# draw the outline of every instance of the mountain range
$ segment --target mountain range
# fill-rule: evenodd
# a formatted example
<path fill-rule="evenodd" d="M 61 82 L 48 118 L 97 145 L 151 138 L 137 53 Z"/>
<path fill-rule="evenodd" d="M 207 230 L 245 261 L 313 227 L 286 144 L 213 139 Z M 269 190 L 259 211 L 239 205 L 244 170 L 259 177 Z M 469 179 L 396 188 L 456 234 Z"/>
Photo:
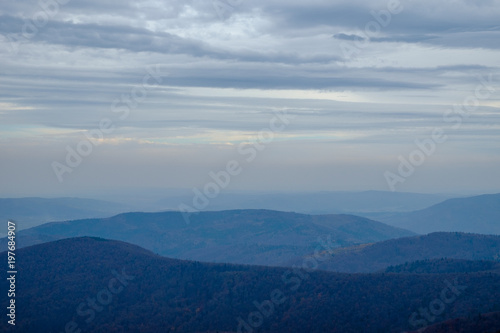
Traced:
<path fill-rule="evenodd" d="M 347 274 L 318 271 L 314 269 L 295 269 L 203 263 L 165 258 L 131 244 L 86 237 L 61 240 L 17 250 L 18 274 L 16 282 L 16 326 L 29 333 L 92 332 L 130 332 L 134 333 L 171 332 L 348 332 L 398 332 L 414 330 L 454 318 L 463 318 L 500 311 L 500 279 L 498 274 L 491 272 L 420 274 L 407 273 Z M 0 331 L 11 332 L 6 320 L 1 320 Z M 8 290 L 9 281 L 2 279 L 0 283 L 1 290 Z M 9 300 L 2 298 L 0 305 L 5 309 Z M 433 303 L 442 304 L 438 309 Z M 490 322 L 489 329 L 495 328 Z"/>
<path fill-rule="evenodd" d="M 357 215 L 420 234 L 442 231 L 451 232 L 465 232 L 489 234 L 500 234 L 500 194 L 493 194 L 451 199 L 444 195 L 368 191 L 364 192 L 335 192 L 255 194 L 247 193 L 221 194 L 207 209 L 211 211 L 232 209 L 236 207 L 241 210 L 262 209 L 318 215 L 339 214 Z M 123 198 L 125 203 L 76 198 L 20 198 L 0 199 L 0 219 L 18 221 L 18 230 L 28 229 L 49 222 L 65 221 L 92 218 L 102 218 L 132 211 L 160 212 L 165 211 L 178 211 L 180 203 L 188 203 L 193 198 L 188 195 L 176 197 L 172 195 L 161 199 L 153 199 L 153 203 L 138 199 L 134 204 Z M 154 196 L 162 196 L 159 192 Z M 0 232 L 0 237 L 6 236 Z"/>
<path fill-rule="evenodd" d="M 347 192 L 330 192 L 271 193 L 249 193 L 243 192 L 223 193 L 211 200 L 207 210 L 261 209 L 284 211 L 290 211 L 307 214 L 349 214 L 358 215 L 362 213 L 377 212 L 408 212 L 426 208 L 450 198 L 450 195 L 438 194 L 426 194 L 399 192 L 377 191 Z M 194 193 L 189 193 L 181 196 L 168 196 L 155 200 L 156 206 L 163 209 L 178 210 L 181 203 L 192 205 Z"/>
<path fill-rule="evenodd" d="M 126 213 L 109 218 L 80 220 L 50 223 L 18 232 L 17 237 L 18 248 L 64 238 L 86 236 L 92 236 L 124 241 L 138 245 L 159 254 L 175 258 L 215 262 L 264 265 L 284 265 L 291 260 L 313 253 L 318 248 L 333 248 L 380 241 L 414 235 L 414 233 L 361 217 L 346 215 L 310 215 L 263 210 L 235 210 L 216 212 L 202 212 L 189 215 L 189 220 L 182 214 L 178 212 L 146 213 Z M 0 240 L 0 246 L 6 246 L 7 238 Z"/>
<path fill-rule="evenodd" d="M 42 215 L 35 225 L 46 219 L 68 216 L 102 214 L 100 218 L 68 219 L 62 222 L 51 222 L 16 232 L 16 260 L 18 273 L 16 279 L 16 326 L 27 332 L 160 332 L 250 333 L 259 332 L 448 332 L 499 333 L 500 326 L 500 234 L 497 230 L 500 198 L 498 194 L 448 200 L 414 212 L 402 212 L 402 205 L 391 211 L 360 212 L 366 217 L 343 214 L 314 215 L 261 209 L 247 209 L 185 213 L 170 211 L 155 213 L 112 213 L 129 207 L 100 201 L 73 199 L 31 199 L 0 202 L 0 208 L 10 214 L 18 213 L 18 227 L 26 227 L 30 216 Z M 298 210 L 313 206 L 291 200 Z M 5 321 L 1 321 L 0 331 L 12 332 Z M 9 280 L 2 279 L 0 287 L 9 290 Z M 0 240 L 0 248 L 7 248 L 7 238 Z M 33 209 L 23 212 L 22 206 L 31 204 Z M 9 306 L 2 297 L 0 306 Z"/>
<path fill-rule="evenodd" d="M 440 231 L 453 232 L 465 232 L 500 235 L 500 194 L 489 194 L 472 197 L 450 199 L 443 202 L 424 209 L 412 212 L 368 215 L 372 218 L 390 225 L 410 230 L 419 234 L 423 234 Z"/>
<path fill-rule="evenodd" d="M 500 253 L 500 236 L 457 233 L 435 233 L 417 236 L 411 232 L 365 218 L 348 215 L 311 215 L 263 210 L 233 210 L 216 212 L 201 212 L 187 215 L 177 212 L 147 213 L 126 213 L 107 218 L 77 220 L 44 224 L 18 233 L 18 246 L 22 247 L 70 237 L 92 236 L 129 242 L 168 257 L 209 262 L 279 266 L 292 266 L 320 251 L 326 252 L 325 260 L 320 263 L 320 269 L 341 272 L 379 272 L 392 265 L 399 265 L 408 262 L 443 258 L 467 260 L 498 260 Z M 462 202 L 482 202 L 495 199 L 498 196 L 482 196 L 458 200 Z M 447 201 L 439 211 L 451 210 L 452 205 Z M 0 246 L 6 246 L 7 239 L 0 239 Z M 470 209 L 470 205 L 462 204 Z"/>
<path fill-rule="evenodd" d="M 0 198 L 0 220 L 4 221 L 13 220 L 17 222 L 17 230 L 27 229 L 39 225 L 49 222 L 78 219 L 89 218 L 109 217 L 127 211 L 128 207 L 122 204 L 106 201 L 89 199 L 75 198 Z"/>
<path fill-rule="evenodd" d="M 301 193 L 262 193 L 244 192 L 222 193 L 216 198 L 210 201 L 210 205 L 205 209 L 212 211 L 243 209 L 263 209 L 283 211 L 290 211 L 307 214 L 350 214 L 357 215 L 367 212 L 406 212 L 425 208 L 449 198 L 445 195 L 409 193 L 399 193 L 379 191 L 367 191 L 363 192 L 323 192 Z M 18 221 L 18 230 L 25 229 L 49 222 L 93 218 L 109 217 L 121 213 L 136 211 L 149 212 L 178 211 L 181 204 L 191 204 L 193 193 L 185 190 L 175 190 L 142 189 L 137 194 L 137 190 L 130 193 L 125 191 L 107 193 L 99 200 L 79 198 L 0 198 L 0 219 L 5 220 L 9 219 Z"/>
<path fill-rule="evenodd" d="M 446 258 L 451 259 L 500 261 L 500 236 L 459 233 L 440 233 L 395 239 L 374 243 L 334 249 L 327 258 L 320 262 L 318 268 L 323 270 L 356 273 L 364 273 L 382 271 L 391 266 L 399 265 L 414 261 Z M 296 265 L 312 255 L 291 261 L 288 265 Z"/>

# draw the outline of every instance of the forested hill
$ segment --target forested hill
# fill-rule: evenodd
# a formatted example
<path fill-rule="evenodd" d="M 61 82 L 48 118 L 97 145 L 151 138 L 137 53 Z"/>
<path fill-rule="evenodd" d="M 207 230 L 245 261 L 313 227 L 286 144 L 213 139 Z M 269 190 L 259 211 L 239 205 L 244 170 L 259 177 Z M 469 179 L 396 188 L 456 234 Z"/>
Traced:
<path fill-rule="evenodd" d="M 463 317 L 477 312 L 482 313 L 500 311 L 500 277 L 493 273 L 443 274 L 341 274 L 309 270 L 214 264 L 208 264 L 164 258 L 136 246 L 120 242 L 86 237 L 62 240 L 17 250 L 18 274 L 16 284 L 16 332 L 45 333 L 58 333 L 66 331 L 119 332 L 309 332 L 399 332 L 449 319 Z M 442 295 L 443 290 L 448 290 L 446 308 L 431 322 L 425 319 L 417 312 Z M 11 332 L 4 319 L 0 324 L 0 332 Z M 0 288 L 8 290 L 8 280 L 2 279 Z M 1 306 L 5 309 L 8 301 L 2 297 Z M 304 263 L 305 267 L 314 268 L 310 261 Z M 453 288 L 455 296 L 446 288 Z"/>
<path fill-rule="evenodd" d="M 234 210 L 215 212 L 202 212 L 186 216 L 178 212 L 146 213 L 126 213 L 109 218 L 80 220 L 51 223 L 18 232 L 18 246 L 25 246 L 37 244 L 52 240 L 73 237 L 91 236 L 124 241 L 138 245 L 159 254 L 173 258 L 225 263 L 269 265 L 283 265 L 295 258 L 299 258 L 313 252 L 319 244 L 319 238 L 332 240 L 332 246 L 338 247 L 370 242 L 376 242 L 389 239 L 414 235 L 414 233 L 361 217 L 349 215 L 310 215 L 264 210 Z M 0 246 L 6 247 L 6 238 L 0 240 Z"/>
<path fill-rule="evenodd" d="M 449 233 L 441 232 L 426 235 L 393 239 L 371 244 L 364 244 L 350 247 L 334 249 L 330 256 L 319 264 L 320 269 L 339 272 L 364 273 L 382 271 L 389 267 L 420 260 L 438 259 L 445 258 L 450 259 L 500 261 L 500 236 L 459 233 Z M 291 265 L 298 264 L 300 259 L 289 263 Z"/>
<path fill-rule="evenodd" d="M 398 213 L 378 216 L 376 219 L 388 224 L 413 231 L 417 233 L 424 234 L 435 232 L 465 232 L 485 234 L 493 234 L 500 235 L 500 193 L 498 194 L 488 194 L 471 197 L 450 199 L 421 210 L 405 213 Z"/>

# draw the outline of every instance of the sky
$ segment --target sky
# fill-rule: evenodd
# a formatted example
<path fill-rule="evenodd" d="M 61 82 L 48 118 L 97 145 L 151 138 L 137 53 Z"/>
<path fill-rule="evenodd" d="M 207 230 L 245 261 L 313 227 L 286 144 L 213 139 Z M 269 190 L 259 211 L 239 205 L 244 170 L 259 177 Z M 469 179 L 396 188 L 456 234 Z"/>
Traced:
<path fill-rule="evenodd" d="M 0 4 L 0 196 L 75 196 L 106 191 L 132 191 L 140 189 L 192 189 L 213 197 L 224 191 L 353 191 L 374 190 L 431 193 L 491 193 L 500 191 L 500 0 L 390 1 L 369 0 L 329 1 L 219 0 L 167 1 L 25 0 Z"/>

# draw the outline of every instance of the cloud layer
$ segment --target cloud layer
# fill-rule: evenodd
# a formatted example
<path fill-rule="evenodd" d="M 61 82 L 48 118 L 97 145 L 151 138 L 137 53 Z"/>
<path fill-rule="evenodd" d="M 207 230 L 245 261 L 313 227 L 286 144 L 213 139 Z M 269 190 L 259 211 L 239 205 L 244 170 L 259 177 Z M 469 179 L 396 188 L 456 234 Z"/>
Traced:
<path fill-rule="evenodd" d="M 98 191 L 101 186 L 135 185 L 173 187 L 201 186 L 210 170 L 240 156 L 238 146 L 255 140 L 279 111 L 293 116 L 293 120 L 268 143 L 260 155 L 231 186 L 236 189 L 331 190 L 388 189 L 383 174 L 398 167 L 398 156 L 408 156 L 415 148 L 415 140 L 429 138 L 434 128 L 444 129 L 449 138 L 400 189 L 410 191 L 452 191 L 500 189 L 499 163 L 500 95 L 500 0 L 470 1 L 294 1 L 124 1 L 29 1 L 5 3 L 0 10 L 0 142 L 2 195 L 74 194 L 84 185 Z M 75 147 L 106 119 L 114 126 L 93 148 L 93 152 L 60 184 L 52 169 L 52 161 L 64 162 L 68 147 Z M 477 87 L 485 98 L 475 98 L 472 113 L 463 108 L 477 93 Z M 21 179 L 29 179 L 28 184 L 20 186 Z M 136 161 L 149 161 L 140 167 Z"/>

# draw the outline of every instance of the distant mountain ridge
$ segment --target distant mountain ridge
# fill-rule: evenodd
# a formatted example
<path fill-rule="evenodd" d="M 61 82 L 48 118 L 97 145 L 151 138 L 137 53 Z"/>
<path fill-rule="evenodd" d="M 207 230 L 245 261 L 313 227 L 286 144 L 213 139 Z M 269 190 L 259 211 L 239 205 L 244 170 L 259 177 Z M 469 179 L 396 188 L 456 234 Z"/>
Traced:
<path fill-rule="evenodd" d="M 263 210 L 235 210 L 216 212 L 202 212 L 190 215 L 191 224 L 186 224 L 183 215 L 178 212 L 146 213 L 126 213 L 109 218 L 80 220 L 50 223 L 17 233 L 19 247 L 23 247 L 63 238 L 87 236 L 93 236 L 124 241 L 138 245 L 165 256 L 176 258 L 215 262 L 267 265 L 282 265 L 291 260 L 312 253 L 320 244 L 319 238 L 333 247 L 346 246 L 414 235 L 412 232 L 388 226 L 382 223 L 360 217 L 347 215 L 310 215 Z M 7 243 L 5 238 L 0 241 L 0 245 Z"/>
<path fill-rule="evenodd" d="M 389 267 L 421 260 L 428 260 L 445 258 L 450 259 L 500 261 L 500 236 L 457 233 L 447 233 L 441 232 L 426 235 L 393 239 L 376 243 L 335 249 L 330 257 L 319 264 L 319 269 L 341 272 L 364 273 L 383 271 Z M 290 265 L 297 264 L 301 260 L 294 260 Z"/>
<path fill-rule="evenodd" d="M 210 201 L 210 205 L 206 210 L 215 211 L 241 209 L 261 209 L 281 211 L 291 211 L 304 214 L 348 214 L 357 215 L 370 212 L 407 212 L 425 208 L 443 201 L 451 197 L 444 195 L 384 191 L 340 192 L 326 192 L 296 193 L 222 193 L 216 198 Z M 180 203 L 190 204 L 193 198 L 193 193 L 188 195 L 167 197 L 156 201 L 156 205 L 164 209 L 168 207 L 177 211 Z"/>
<path fill-rule="evenodd" d="M 425 208 L 449 198 L 445 195 L 410 193 L 398 193 L 383 191 L 356 192 L 266 193 L 243 192 L 223 193 L 211 201 L 207 211 L 262 209 L 281 211 L 291 211 L 304 214 L 346 214 L 361 215 L 368 212 L 405 212 Z M 26 229 L 49 222 L 93 218 L 109 217 L 121 213 L 137 211 L 149 212 L 178 211 L 181 203 L 188 204 L 194 199 L 191 191 L 181 190 L 167 190 L 150 189 L 141 191 L 139 195 L 140 199 L 126 192 L 114 192 L 114 195 L 109 194 L 99 197 L 106 198 L 98 200 L 73 197 L 53 198 L 39 198 L 35 197 L 17 198 L 0 198 L 0 219 L 5 220 L 10 219 L 18 221 L 18 230 Z M 0 237 L 4 236 L 0 230 Z"/>
<path fill-rule="evenodd" d="M 500 235 L 500 194 L 488 194 L 472 197 L 451 199 L 422 210 L 406 213 L 399 213 L 376 216 L 376 220 L 395 226 L 413 231 L 422 234 L 441 231 L 450 232 L 465 232 Z"/>
<path fill-rule="evenodd" d="M 99 200 L 76 198 L 54 198 L 50 199 L 46 198 L 29 197 L 27 198 L 0 198 L 0 220 L 4 221 L 11 220 L 17 221 L 17 230 L 26 229 L 49 222 L 87 218 L 94 218 L 109 217 L 128 210 L 127 206 L 117 203 Z"/>

